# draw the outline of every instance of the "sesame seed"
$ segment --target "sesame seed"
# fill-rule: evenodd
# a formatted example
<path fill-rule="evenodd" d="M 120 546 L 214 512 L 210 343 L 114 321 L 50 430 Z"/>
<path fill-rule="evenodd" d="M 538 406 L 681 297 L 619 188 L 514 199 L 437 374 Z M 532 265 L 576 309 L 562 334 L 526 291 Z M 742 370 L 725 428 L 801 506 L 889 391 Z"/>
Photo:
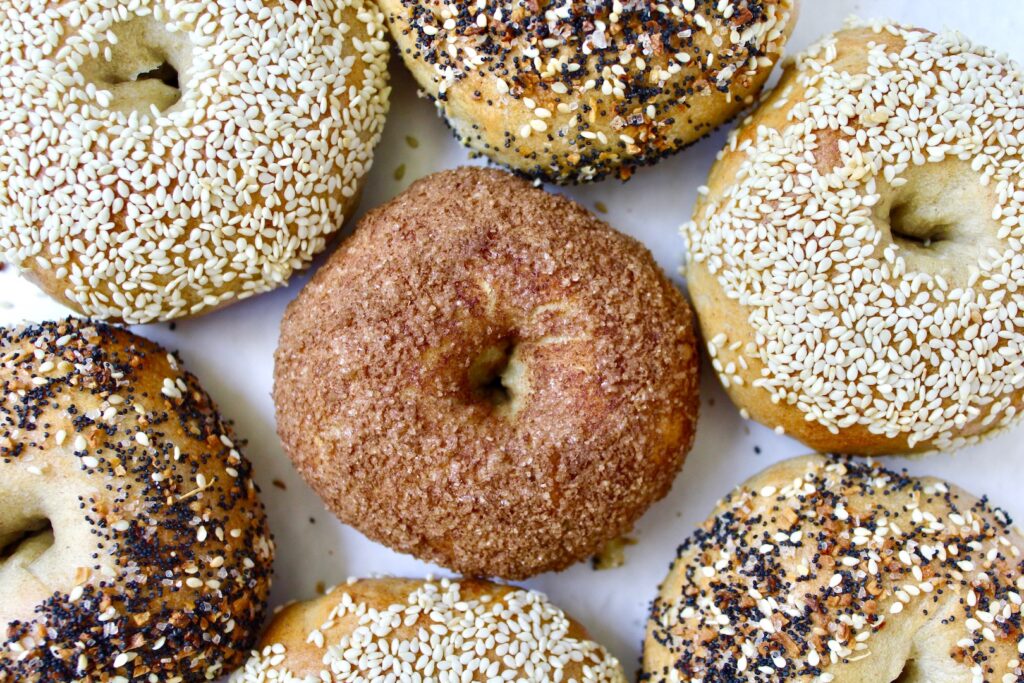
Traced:
<path fill-rule="evenodd" d="M 748 321 L 749 335 L 734 352 L 716 343 L 713 366 L 727 387 L 744 382 L 794 413 L 793 422 L 812 422 L 837 435 L 858 426 L 879 438 L 875 450 L 953 449 L 1011 425 L 1020 416 L 1022 323 L 1016 311 L 1024 306 L 1024 268 L 1018 244 L 1024 236 L 1024 195 L 1007 189 L 1020 178 L 1019 104 L 1024 96 L 1024 80 L 1016 64 L 954 32 L 929 33 L 898 26 L 854 28 L 875 38 L 829 36 L 797 58 L 779 85 L 786 97 L 778 127 L 760 125 L 770 107 L 755 113 L 745 128 L 752 136 L 733 134 L 713 175 L 716 192 L 702 188 L 694 220 L 683 227 L 689 269 L 702 268 Z M 898 203 L 935 185 L 951 167 L 962 181 L 951 191 L 966 193 L 938 209 L 948 233 L 933 236 L 925 220 L 906 214 L 899 229 L 919 232 L 910 238 L 894 228 L 882 195 Z M 984 239 L 960 226 L 976 217 L 984 223 Z M 698 310 L 714 338 L 716 314 Z M 827 168 L 819 150 L 826 146 L 837 153 Z M 716 177 L 722 168 L 738 169 L 727 178 Z M 864 45 L 864 56 L 853 53 L 853 44 Z M 1005 190 L 981 194 L 986 184 Z"/>
<path fill-rule="evenodd" d="M 590 181 L 614 174 L 626 180 L 637 166 L 653 163 L 693 142 L 752 99 L 780 55 L 795 15 L 793 0 L 771 0 L 750 4 L 743 9 L 708 1 L 653 5 L 621 2 L 540 4 L 497 0 L 455 0 L 435 13 L 416 0 L 395 0 L 386 4 L 387 20 L 400 51 L 423 87 L 463 143 L 533 178 L 558 182 Z M 515 121 L 506 128 L 481 124 L 481 119 L 465 115 L 472 108 L 488 121 Z M 694 39 L 694 24 L 711 37 L 708 41 Z"/>
<path fill-rule="evenodd" d="M 61 294 L 87 315 L 139 323 L 198 314 L 233 300 L 281 286 L 295 270 L 305 268 L 347 219 L 381 133 L 388 106 L 387 61 L 384 20 L 375 5 L 359 0 L 282 3 L 272 13 L 254 2 L 225 0 L 209 3 L 173 0 L 164 3 L 87 1 L 76 4 L 74 12 L 46 0 L 24 0 L 16 21 L 3 24 L 5 52 L 0 110 L 0 146 L 11 163 L 0 164 L 0 184 L 13 190 L 0 196 L 0 207 L 10 219 L 0 222 L 0 252 L 8 262 L 29 271 L 45 268 L 51 294 Z M 177 86 L 135 76 L 135 53 L 151 55 L 156 68 L 162 59 L 179 73 Z M 176 400 L 173 386 L 163 392 Z"/>
<path fill-rule="evenodd" d="M 439 581 L 399 582 L 403 594 L 388 609 L 361 601 L 360 588 L 372 592 L 374 580 L 354 581 L 332 588 L 322 600 L 334 603 L 327 622 L 301 635 L 302 642 L 323 650 L 318 672 L 312 673 L 311 680 L 333 680 L 342 671 L 346 680 L 370 682 L 380 679 L 388 672 L 389 680 L 406 683 L 433 678 L 439 672 L 445 673 L 437 680 L 540 681 L 560 681 L 568 671 L 579 670 L 583 676 L 573 679 L 599 683 L 626 683 L 619 662 L 594 642 L 569 636 L 569 618 L 538 592 L 492 585 L 494 596 L 487 584 L 477 584 L 472 590 L 458 582 L 445 579 Z M 282 643 L 269 643 L 254 653 L 236 676 L 237 683 L 257 683 L 288 678 L 288 648 Z M 351 627 L 334 628 L 337 623 L 349 623 L 358 618 L 359 630 L 353 635 Z M 464 673 L 450 677 L 445 674 L 453 666 Z"/>
<path fill-rule="evenodd" d="M 31 391 L 10 391 L 0 403 L 0 459 L 12 472 L 73 480 L 77 505 L 52 518 L 52 532 L 59 543 L 87 563 L 71 565 L 69 582 L 55 582 L 22 619 L 8 624 L 6 645 L 21 644 L 23 657 L 0 657 L 0 679 L 33 680 L 44 674 L 56 680 L 87 680 L 124 667 L 125 672 L 160 671 L 162 680 L 211 679 L 204 672 L 224 668 L 236 651 L 248 649 L 262 623 L 274 550 L 262 507 L 255 497 L 249 464 L 235 451 L 226 452 L 221 437 L 227 427 L 193 377 L 180 369 L 171 374 L 172 384 L 190 399 L 172 404 L 150 389 L 167 354 L 150 341 L 102 323 L 76 318 L 0 330 L 0 385 L 29 385 L 28 380 L 46 369 L 48 382 Z M 139 648 L 166 633 L 174 635 L 176 659 L 171 660 Z M 210 481 L 201 498 L 175 500 L 188 477 Z M 222 535 L 205 536 L 206 529 L 218 529 L 230 519 L 239 526 L 238 541 L 226 542 Z M 178 584 L 170 568 L 186 564 L 181 573 L 201 583 Z M 234 476 L 224 477 L 230 461 Z"/>
<path fill-rule="evenodd" d="M 921 631 L 959 629 L 963 636 L 950 653 L 951 663 L 973 662 L 996 674 L 1009 671 L 1017 681 L 1024 673 L 1017 650 L 1024 652 L 1018 589 L 1022 567 L 1013 550 L 1022 540 L 1002 511 L 981 500 L 870 462 L 817 455 L 780 462 L 729 494 L 718 505 L 713 515 L 677 549 L 677 558 L 652 608 L 641 681 L 673 680 L 666 672 L 686 672 L 679 680 L 805 681 L 849 677 L 848 665 L 870 656 L 876 637 L 888 639 L 876 648 L 910 653 Z M 934 521 L 956 514 L 969 524 L 937 528 Z M 939 661 L 943 652 L 927 653 Z"/>

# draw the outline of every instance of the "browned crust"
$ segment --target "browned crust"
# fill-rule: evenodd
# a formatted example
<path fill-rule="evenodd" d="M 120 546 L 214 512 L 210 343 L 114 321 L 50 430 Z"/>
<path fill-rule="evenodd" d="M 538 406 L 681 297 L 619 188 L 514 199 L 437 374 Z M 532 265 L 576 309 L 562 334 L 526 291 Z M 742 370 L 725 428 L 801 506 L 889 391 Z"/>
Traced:
<path fill-rule="evenodd" d="M 881 455 L 897 452 L 930 450 L 930 443 L 920 443 L 916 449 L 908 449 L 906 438 L 890 439 L 872 433 L 863 425 L 852 425 L 837 435 L 818 422 L 807 420 L 796 406 L 772 402 L 766 391 L 752 382 L 768 370 L 757 356 L 748 356 L 749 368 L 741 373 L 750 380 L 742 384 L 732 383 L 725 389 L 737 406 L 746 410 L 753 419 L 772 428 L 780 428 L 815 451 L 867 455 Z M 786 67 L 778 84 L 736 131 L 736 144 L 725 151 L 712 168 L 707 182 L 709 193 L 699 196 L 693 212 L 694 217 L 702 215 L 710 198 L 723 195 L 735 178 L 746 155 L 741 151 L 743 143 L 753 141 L 760 126 L 782 130 L 787 126 L 790 108 L 802 99 L 804 89 L 798 82 L 799 72 L 792 61 Z M 704 338 L 710 339 L 723 331 L 730 340 L 742 340 L 744 346 L 755 342 L 755 336 L 747 321 L 748 309 L 724 293 L 716 278 L 703 263 L 693 263 L 687 269 L 687 282 Z M 834 68 L 861 72 L 866 59 L 865 44 L 880 37 L 870 28 L 859 28 L 838 33 L 839 56 Z M 820 132 L 816 161 L 821 168 L 835 166 L 836 155 L 834 148 L 838 136 L 829 137 L 828 131 Z M 897 37 L 886 34 L 885 40 L 898 41 Z"/>
<path fill-rule="evenodd" d="M 462 666 L 456 676 L 464 680 L 550 680 L 543 675 L 557 670 L 563 679 L 601 683 L 626 683 L 621 666 L 603 647 L 591 640 L 584 627 L 547 600 L 544 595 L 517 587 L 467 579 L 417 580 L 394 578 L 352 579 L 316 599 L 287 606 L 276 615 L 250 660 L 232 679 L 237 683 L 262 682 L 273 676 L 281 680 L 321 680 L 326 676 L 368 679 L 378 672 L 380 652 L 386 652 L 401 660 L 402 676 L 432 676 L 441 667 Z M 352 668 L 343 672 L 338 669 L 346 664 Z"/>
<path fill-rule="evenodd" d="M 111 210 L 108 225 L 70 225 L 70 230 L 97 229 L 106 234 L 107 246 L 138 238 L 142 244 L 131 252 L 134 260 L 148 267 L 125 272 L 125 256 L 93 252 L 93 238 L 70 250 L 56 230 L 42 230 L 42 215 L 49 217 L 52 207 L 39 208 L 48 192 L 33 183 L 51 175 L 43 172 L 3 200 L 6 206 L 26 204 L 22 223 L 0 225 L 0 237 L 14 254 L 41 241 L 41 249 L 12 263 L 46 294 L 76 313 L 112 322 L 145 323 L 204 315 L 246 298 L 283 286 L 292 275 L 307 268 L 317 254 L 328 249 L 337 238 L 343 223 L 356 212 L 385 116 L 390 91 L 386 78 L 388 50 L 373 55 L 374 65 L 353 69 L 333 84 L 326 101 L 316 104 L 320 116 L 304 125 L 309 132 L 337 129 L 337 149 L 342 149 L 340 117 L 356 115 L 350 96 L 368 89 L 381 74 L 377 95 L 385 112 L 362 112 L 373 125 L 345 126 L 343 130 L 356 135 L 349 152 L 326 164 L 315 192 L 310 192 L 278 165 L 280 139 L 252 138 L 254 147 L 268 151 L 262 161 L 247 152 L 243 165 L 247 173 L 260 173 L 260 181 L 244 190 L 249 200 L 231 210 L 222 209 L 223 198 L 214 191 L 212 204 L 196 202 L 188 219 L 161 217 L 149 226 L 127 209 Z M 117 207 L 130 201 L 185 202 L 169 198 L 176 191 L 198 196 L 210 188 L 181 184 L 190 172 L 209 182 L 211 178 L 191 170 L 198 160 L 168 151 L 175 145 L 153 132 L 137 146 L 165 161 L 141 179 L 111 184 Z M 211 123 L 216 112 L 258 121 L 253 130 L 266 131 L 267 115 L 249 116 L 230 110 L 243 100 L 226 85 L 223 98 L 207 111 L 195 109 L 196 128 L 183 136 L 183 142 L 202 145 L 211 167 L 241 153 L 224 143 L 225 118 Z M 311 4 L 303 11 L 315 14 L 332 32 L 344 24 L 345 46 L 339 58 L 367 62 L 367 53 L 354 48 L 352 40 L 368 46 L 386 37 L 369 33 L 381 20 L 359 16 L 375 6 L 352 5 L 332 10 Z M 312 105 L 299 106 L 280 97 L 294 95 L 296 84 L 280 79 L 275 87 L 274 116 L 310 116 Z M 289 194 L 299 194 L 321 219 L 318 223 L 280 199 Z M 54 53 L 67 49 L 68 38 L 81 38 L 76 25 L 66 22 L 56 24 L 64 38 Z M 113 139 L 102 107 L 95 107 L 103 148 Z M 83 173 L 48 191 L 64 197 L 65 184 L 86 193 L 94 188 L 80 183 Z M 115 170 L 125 178 L 138 170 L 138 163 L 114 159 Z M 60 126 L 67 112 L 36 112 L 48 126 Z M 24 141 L 5 131 L 4 144 L 25 154 Z M 268 0 L 264 6 L 276 14 L 286 10 L 281 0 Z M 154 182 L 159 170 L 175 179 L 165 186 Z M 94 274 L 82 284 L 68 274 L 82 271 Z M 213 36 L 221 43 L 230 32 L 227 23 Z M 148 293 L 148 306 L 136 305 L 135 294 Z M 243 197 L 237 186 L 224 194 L 233 201 Z M 295 67 L 288 58 L 275 54 L 278 66 Z M 171 246 L 160 246 L 160 259 L 152 253 L 171 234 Z M 259 190 L 278 182 L 274 193 L 264 196 Z M 220 76 L 212 75 L 200 86 L 207 89 Z M 194 235 L 217 235 L 199 245 Z M 219 261 L 228 253 L 234 253 L 227 268 Z M 229 66 L 238 54 L 224 54 Z M 66 253 L 66 259 L 55 255 L 58 247 Z M 60 215 L 66 233 L 69 218 Z M 170 252 L 173 269 L 164 262 Z M 253 217 L 266 216 L 262 225 Z M 312 83 L 299 82 L 299 90 Z M 282 53 L 287 44 L 274 47 Z M 296 155 L 303 156 L 302 142 Z M 143 15 L 129 14 L 131 21 Z M 253 11 L 247 20 L 257 21 Z"/>
<path fill-rule="evenodd" d="M 922 440 L 912 444 L 908 432 L 892 437 L 876 433 L 863 424 L 852 424 L 835 433 L 818 421 L 810 419 L 798 406 L 783 402 L 774 402 L 768 391 L 756 385 L 754 381 L 771 373 L 756 354 L 743 354 L 747 368 L 738 368 L 735 373 L 744 379 L 743 383 L 730 382 L 725 389 L 736 405 L 756 421 L 794 437 L 815 451 L 870 456 L 897 454 L 925 453 L 937 450 L 936 439 Z M 694 220 L 701 221 L 711 203 L 723 197 L 734 182 L 747 155 L 745 145 L 756 141 L 759 129 L 785 130 L 790 124 L 791 109 L 805 99 L 806 91 L 799 81 L 800 72 L 797 62 L 788 63 L 778 84 L 733 134 L 729 144 L 712 168 L 707 183 L 708 191 L 699 196 L 693 212 Z M 749 308 L 726 295 L 718 279 L 703 262 L 693 262 L 687 266 L 687 283 L 704 338 L 711 339 L 722 332 L 741 349 L 757 348 L 756 333 L 748 321 Z M 899 52 L 906 44 L 900 36 L 868 26 L 840 30 L 834 35 L 836 58 L 829 67 L 840 73 L 864 74 L 868 60 L 868 46 L 874 43 L 886 44 L 891 52 Z M 839 165 L 838 144 L 845 136 L 832 130 L 817 130 L 813 164 L 824 172 Z M 953 435 L 959 439 L 976 439 L 993 429 L 985 422 L 986 414 L 981 414 L 965 422 Z M 954 176 L 963 171 L 967 164 L 955 159 L 944 160 L 946 176 Z M 1024 390 L 1013 393 L 1011 404 L 1018 410 L 1024 403 Z M 723 353 L 723 363 L 735 359 L 732 353 Z M 963 333 L 959 332 L 948 337 L 962 339 Z M 926 29 L 914 28 L 926 35 L 932 35 Z M 974 178 L 964 178 L 963 184 L 968 185 Z M 851 120 L 852 127 L 860 125 Z"/>
<path fill-rule="evenodd" d="M 286 658 L 281 666 L 299 679 L 305 676 L 318 677 L 323 667 L 324 650 L 309 640 L 310 632 L 321 629 L 343 594 L 348 595 L 355 604 L 365 604 L 369 609 L 384 610 L 393 605 L 406 605 L 410 594 L 426 582 L 420 580 L 393 578 L 373 579 L 363 579 L 336 587 L 328 594 L 313 600 L 293 604 L 286 607 L 274 617 L 260 641 L 260 648 L 277 644 L 285 646 Z M 458 581 L 460 598 L 467 602 L 476 601 L 486 596 L 495 604 L 503 603 L 508 595 L 520 589 L 515 587 L 483 581 L 462 579 Z M 350 615 L 334 619 L 332 627 L 322 631 L 325 644 L 336 643 L 360 626 L 358 616 Z M 423 628 L 431 626 L 422 619 L 409 625 L 404 624 L 393 631 L 389 637 L 398 640 L 417 640 Z M 570 625 L 565 637 L 582 641 L 589 640 L 588 632 L 580 623 L 570 618 Z M 566 671 L 567 679 L 573 671 Z M 576 670 L 577 677 L 583 672 Z"/>
<path fill-rule="evenodd" d="M 701 139 L 751 104 L 769 76 L 797 20 L 799 2 L 787 0 L 766 0 L 750 4 L 755 11 L 732 12 L 737 6 L 712 0 L 699 0 L 687 10 L 679 0 L 665 3 L 666 16 L 642 3 L 620 11 L 617 22 L 609 14 L 610 5 L 574 3 L 573 20 L 557 21 L 556 28 L 536 15 L 552 11 L 548 3 L 517 0 L 490 0 L 482 7 L 474 2 L 414 2 L 410 0 L 382 0 L 381 5 L 398 49 L 417 82 L 436 103 L 462 143 L 525 175 L 563 183 L 595 180 L 611 174 L 626 180 L 637 166 L 651 164 Z M 782 35 L 773 40 L 732 40 L 762 25 L 769 9 L 780 14 Z M 555 47 L 540 47 L 540 63 L 555 59 L 582 67 L 576 73 L 559 69 L 541 78 L 531 56 L 544 41 L 556 40 Z M 589 79 L 603 85 L 612 65 L 624 69 L 620 80 L 627 85 L 625 96 L 584 87 Z M 608 25 L 609 52 L 583 50 L 596 23 Z M 444 23 L 439 17 L 446 11 L 456 14 L 456 27 L 426 36 L 422 26 Z M 552 112 L 543 132 L 522 133 L 536 117 L 533 105 Z M 439 69 L 452 70 L 460 76 L 443 91 Z M 663 82 L 651 75 L 670 67 L 680 69 Z M 482 60 L 481 64 L 465 67 L 466 48 Z M 738 72 L 721 83 L 716 78 L 727 65 Z M 488 18 L 485 29 L 466 17 Z M 758 57 L 768 61 L 753 68 L 748 64 Z M 504 23 L 492 20 L 500 8 Z M 567 86 L 561 95 L 552 85 Z M 498 89 L 500 79 L 512 88 Z M 698 14 L 707 29 L 694 21 Z M 676 55 L 687 55 L 684 65 Z"/>
<path fill-rule="evenodd" d="M 699 679 L 711 683 L 742 681 L 811 682 L 828 673 L 837 681 L 1020 681 L 1024 674 L 1017 650 L 1022 634 L 1019 598 L 1024 540 L 1003 511 L 956 487 L 930 477 L 917 478 L 856 459 L 810 456 L 783 461 L 750 478 L 720 502 L 705 523 L 684 541 L 653 605 L 644 648 L 644 682 Z M 833 648 L 843 653 L 834 663 L 828 657 Z"/>
<path fill-rule="evenodd" d="M 377 541 L 468 574 L 517 578 L 563 568 L 597 551 L 604 542 L 626 532 L 649 505 L 667 492 L 692 442 L 697 411 L 698 366 L 690 307 L 638 242 L 618 233 L 569 200 L 545 193 L 501 171 L 466 168 L 432 175 L 369 215 L 285 312 L 276 359 L 274 395 L 279 434 L 298 469 L 339 517 Z M 512 405 L 498 409 L 476 396 L 468 380 L 470 366 L 487 347 L 511 342 L 515 361 L 527 371 L 516 382 Z"/>
<path fill-rule="evenodd" d="M 194 376 L 182 369 L 180 360 L 149 340 L 103 323 L 73 318 L 0 331 L 0 544 L 19 531 L 19 516 L 49 518 L 56 538 L 44 556 L 1 558 L 4 600 L 0 610 L 4 641 L 0 657 L 0 680 L 52 681 L 160 678 L 195 682 L 224 674 L 239 664 L 259 633 L 269 592 L 274 548 L 249 462 L 235 449 L 230 428 Z"/>

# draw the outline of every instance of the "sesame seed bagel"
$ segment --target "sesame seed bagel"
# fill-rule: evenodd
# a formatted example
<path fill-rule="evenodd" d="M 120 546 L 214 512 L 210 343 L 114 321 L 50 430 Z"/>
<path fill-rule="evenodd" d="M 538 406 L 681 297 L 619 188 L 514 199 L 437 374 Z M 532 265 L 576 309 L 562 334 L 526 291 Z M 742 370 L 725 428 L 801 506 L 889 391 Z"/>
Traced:
<path fill-rule="evenodd" d="M 293 272 L 309 264 L 353 211 L 388 109 L 387 48 L 381 14 L 369 0 L 210 0 L 137 0 L 129 3 L 94 0 L 0 0 L 0 195 L 0 254 L 63 304 L 93 317 L 137 323 L 196 315 L 284 284 Z"/>
<path fill-rule="evenodd" d="M 406 64 L 464 144 L 523 174 L 558 182 L 590 181 L 611 174 L 627 179 L 635 166 L 651 163 L 694 142 L 751 104 L 780 55 L 797 16 L 795 0 L 670 0 L 662 4 L 614 0 L 381 0 L 380 4 Z"/>
<path fill-rule="evenodd" d="M 1021 598 L 1024 588 L 1023 539 L 1003 511 L 955 487 L 932 478 L 915 478 L 868 463 L 813 456 L 784 461 L 753 477 L 720 502 L 707 522 L 683 543 L 654 604 L 645 642 L 643 681 L 882 683 L 1010 683 L 1024 680 Z"/>
<path fill-rule="evenodd" d="M 379 542 L 469 575 L 520 578 L 565 567 L 597 552 L 606 542 L 627 532 L 648 506 L 667 492 L 693 441 L 698 404 L 698 357 L 690 308 L 644 247 L 565 198 L 550 195 L 503 171 L 465 168 L 431 175 L 362 219 L 355 233 L 318 272 L 285 313 L 276 358 L 274 395 L 279 435 L 298 470 L 340 518 Z"/>
<path fill-rule="evenodd" d="M 955 448 L 1011 424 L 1022 406 L 1024 383 L 1024 266 L 1019 102 L 1024 101 L 1024 78 L 1016 64 L 957 35 L 890 25 L 850 27 L 824 39 L 788 67 L 778 87 L 732 137 L 713 170 L 684 234 L 689 246 L 688 280 L 714 367 L 736 404 L 749 416 L 820 451 L 859 454 L 903 453 Z"/>
<path fill-rule="evenodd" d="M 261 640 L 260 650 L 232 678 L 232 683 L 262 683 L 268 680 L 288 682 L 311 681 L 362 683 L 389 679 L 401 683 L 430 680 L 446 683 L 505 681 L 553 681 L 605 683 L 626 683 L 620 663 L 591 639 L 583 628 L 539 593 L 481 581 L 383 579 L 351 580 L 318 599 L 285 607 L 275 618 Z"/>
<path fill-rule="evenodd" d="M 249 465 L 232 444 L 229 429 L 193 376 L 182 369 L 179 359 L 139 336 L 98 322 L 72 319 L 13 329 L 0 328 L 0 548 L 0 681 L 196 681 L 216 679 L 241 663 L 258 636 L 270 583 L 273 545 Z"/>

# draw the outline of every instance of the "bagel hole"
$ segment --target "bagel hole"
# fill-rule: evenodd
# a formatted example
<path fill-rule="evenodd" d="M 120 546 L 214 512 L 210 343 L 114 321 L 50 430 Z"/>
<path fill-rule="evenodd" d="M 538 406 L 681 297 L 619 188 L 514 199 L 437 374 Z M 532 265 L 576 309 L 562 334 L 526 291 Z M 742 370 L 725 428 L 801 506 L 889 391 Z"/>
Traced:
<path fill-rule="evenodd" d="M 24 551 L 30 551 L 32 556 L 27 559 L 31 561 L 43 554 L 54 543 L 54 536 L 52 524 L 48 518 L 37 518 L 28 520 L 21 524 L 17 530 L 4 534 L 0 541 L 0 565 Z"/>
<path fill-rule="evenodd" d="M 186 34 L 172 31 L 151 17 L 135 17 L 115 24 L 109 29 L 118 39 L 100 46 L 97 56 L 87 56 L 80 67 L 85 80 L 94 84 L 98 90 L 108 91 L 111 96 L 106 105 L 113 110 L 151 114 L 154 109 L 163 113 L 182 99 L 183 76 L 190 66 L 192 47 Z"/>
<path fill-rule="evenodd" d="M 948 239 L 950 226 L 928 220 L 918 211 L 917 206 L 909 202 L 896 202 L 890 210 L 889 222 L 893 239 L 897 245 L 906 248 L 919 250 L 932 248 L 938 243 Z"/>
<path fill-rule="evenodd" d="M 136 74 L 114 74 L 110 81 L 111 89 L 115 96 L 115 106 L 123 106 L 129 104 L 134 108 L 148 107 L 151 102 L 160 112 L 169 109 L 181 99 L 179 72 L 166 58 L 160 57 L 161 61 L 157 66 Z"/>
<path fill-rule="evenodd" d="M 914 659 L 908 659 L 905 663 L 901 672 L 897 678 L 892 681 L 892 683 L 918 683 L 927 679 L 922 674 L 921 670 Z"/>
<path fill-rule="evenodd" d="M 157 67 L 149 71 L 140 74 L 133 80 L 140 81 L 151 79 L 156 80 L 173 89 L 179 90 L 179 75 L 177 69 L 166 60 Z"/>
<path fill-rule="evenodd" d="M 477 398 L 497 408 L 510 404 L 513 399 L 512 389 L 506 381 L 510 366 L 515 345 L 513 340 L 505 340 L 484 349 L 471 364 L 468 373 L 469 384 L 472 391 Z"/>

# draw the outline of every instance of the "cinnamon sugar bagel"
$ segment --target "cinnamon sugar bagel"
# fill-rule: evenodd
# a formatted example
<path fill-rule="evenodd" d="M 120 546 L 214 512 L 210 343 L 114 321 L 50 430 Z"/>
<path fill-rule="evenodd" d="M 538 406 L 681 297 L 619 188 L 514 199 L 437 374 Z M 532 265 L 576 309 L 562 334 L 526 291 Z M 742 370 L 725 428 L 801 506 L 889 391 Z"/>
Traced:
<path fill-rule="evenodd" d="M 465 168 L 431 175 L 361 221 L 354 235 L 333 255 L 285 312 L 276 359 L 274 395 L 280 437 L 298 470 L 340 518 L 379 542 L 470 575 L 518 578 L 565 567 L 596 552 L 607 541 L 626 532 L 649 505 L 667 492 L 693 440 L 697 408 L 698 363 L 690 308 L 644 248 L 567 199 L 545 193 L 502 171 Z"/>
<path fill-rule="evenodd" d="M 779 58 L 797 17 L 797 0 L 668 0 L 659 3 L 613 0 L 381 0 L 380 5 L 407 66 L 465 145 L 523 174 L 559 182 L 590 181 L 612 174 L 627 179 L 637 165 L 651 164 L 701 138 L 751 104 Z"/>
<path fill-rule="evenodd" d="M 204 0 L 0 0 L 0 255 L 64 305 L 93 317 L 140 323 L 197 315 L 282 285 L 323 250 L 355 207 L 388 109 L 387 64 L 389 52 L 382 15 L 369 0 Z"/>
<path fill-rule="evenodd" d="M 1021 596 L 1024 591 L 1024 540 L 1003 511 L 938 479 L 910 477 L 869 463 L 813 456 L 784 461 L 753 477 L 724 499 L 705 524 L 683 544 L 655 602 L 645 644 L 643 681 L 877 683 L 1013 683 L 1024 680 Z"/>
<path fill-rule="evenodd" d="M 714 168 L 685 234 L 689 248 L 688 282 L 715 368 L 736 404 L 748 415 L 823 452 L 878 454 L 955 448 L 1011 424 L 1024 403 L 1024 257 L 1022 253 L 1024 184 L 1020 138 L 1024 78 L 1018 65 L 958 35 L 890 25 L 853 27 L 826 38 L 787 68 L 777 89 L 735 133 Z"/>
<path fill-rule="evenodd" d="M 385 579 L 351 580 L 317 599 L 288 606 L 276 616 L 261 640 L 260 648 L 232 679 L 232 683 L 263 683 L 267 681 L 343 681 L 359 683 L 382 680 L 458 683 L 502 681 L 559 681 L 586 683 L 626 683 L 626 679 L 618 661 L 590 639 L 583 627 L 565 614 L 540 593 L 482 581 Z"/>
<path fill-rule="evenodd" d="M 258 636 L 269 591 L 273 546 L 249 465 L 232 444 L 230 430 L 194 377 L 182 369 L 179 359 L 143 338 L 105 324 L 74 319 L 13 329 L 0 328 L 0 630 L 0 681 L 198 681 L 219 678 L 240 664 Z"/>

